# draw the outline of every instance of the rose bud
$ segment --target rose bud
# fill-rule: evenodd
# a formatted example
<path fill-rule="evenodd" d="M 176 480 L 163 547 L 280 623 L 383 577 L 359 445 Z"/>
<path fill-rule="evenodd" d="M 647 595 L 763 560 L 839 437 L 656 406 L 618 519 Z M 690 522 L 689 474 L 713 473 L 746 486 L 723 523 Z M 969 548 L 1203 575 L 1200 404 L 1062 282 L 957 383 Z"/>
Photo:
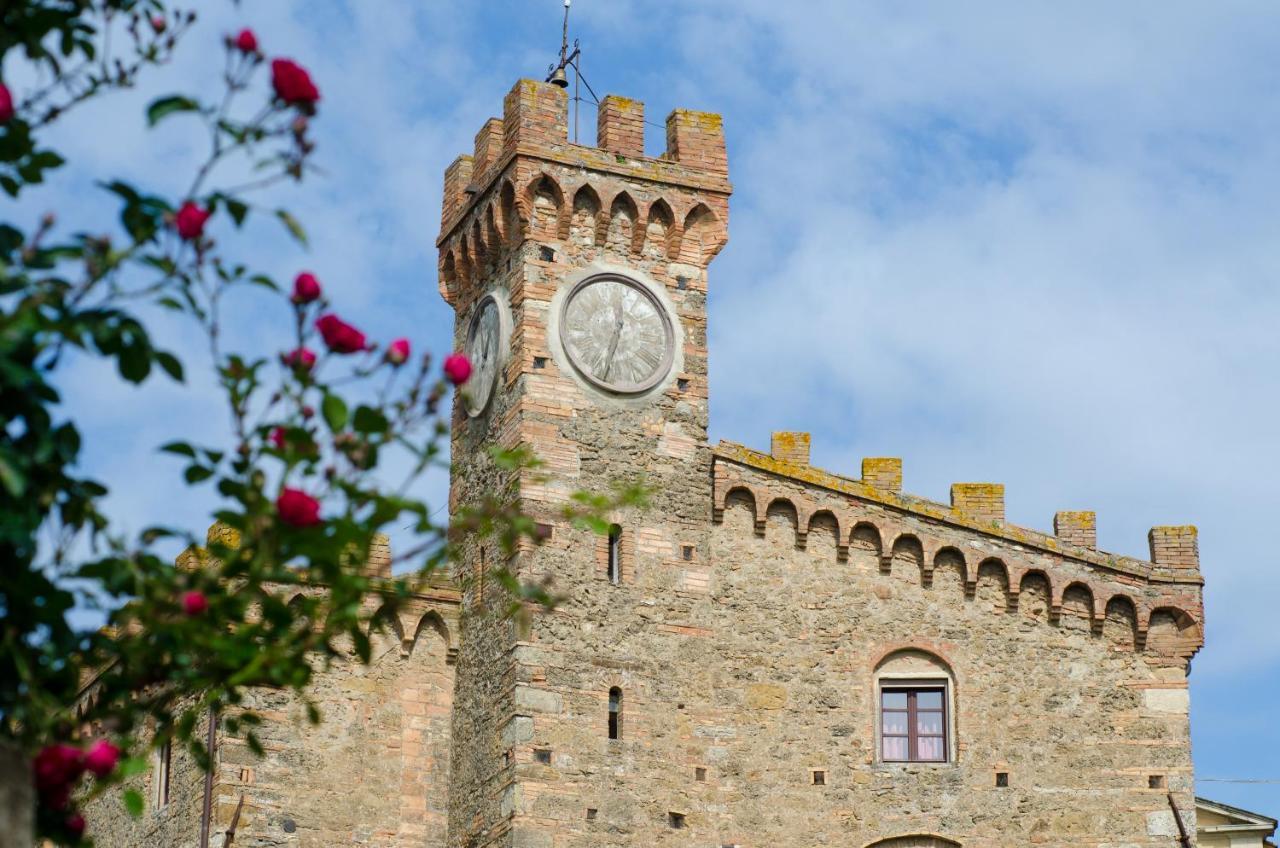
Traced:
<path fill-rule="evenodd" d="M 256 36 L 252 30 L 248 28 L 244 28 L 237 35 L 234 42 L 235 47 L 240 51 L 247 54 L 258 52 L 258 42 Z"/>
<path fill-rule="evenodd" d="M 464 354 L 454 353 L 445 359 L 443 367 L 445 375 L 449 382 L 456 386 L 463 384 L 468 380 L 472 372 L 472 366 L 469 360 Z"/>
<path fill-rule="evenodd" d="M 197 590 L 192 590 L 184 593 L 181 598 L 182 607 L 185 614 L 192 617 L 201 615 L 208 609 L 208 601 L 205 595 L 201 592 Z"/>
<path fill-rule="evenodd" d="M 315 326 L 320 333 L 327 347 L 334 353 L 343 354 L 357 353 L 364 350 L 367 344 L 365 335 L 354 327 L 344 322 L 335 315 L 327 314 L 317 320 Z"/>
<path fill-rule="evenodd" d="M 6 86 L 0 83 L 0 124 L 9 122 L 15 115 L 15 109 L 11 92 Z"/>
<path fill-rule="evenodd" d="M 119 747 L 106 740 L 98 740 L 88 750 L 84 758 L 84 763 L 87 770 L 99 778 L 105 778 L 114 770 L 118 762 L 121 751 Z"/>
<path fill-rule="evenodd" d="M 167 20 L 161 15 L 156 15 L 151 17 L 150 22 L 152 28 L 157 34 L 162 33 L 167 29 Z"/>
<path fill-rule="evenodd" d="M 203 234 L 205 223 L 212 214 L 193 202 L 187 201 L 181 206 L 174 219 L 176 230 L 181 238 L 188 241 L 199 238 Z"/>
<path fill-rule="evenodd" d="M 277 97 L 287 105 L 299 107 L 308 112 L 314 109 L 315 103 L 319 101 L 320 95 L 307 71 L 291 60 L 281 58 L 272 61 L 272 85 Z"/>
<path fill-rule="evenodd" d="M 314 408 L 308 405 L 301 406 L 301 414 L 304 419 L 308 419 L 314 416 L 315 412 Z"/>
<path fill-rule="evenodd" d="M 275 448 L 283 452 L 286 447 L 286 434 L 284 428 L 277 426 L 270 431 L 269 439 Z"/>
<path fill-rule="evenodd" d="M 385 356 L 387 361 L 393 365 L 398 366 L 404 364 L 410 356 L 410 342 L 405 338 L 399 338 L 392 341 L 388 347 Z"/>
<path fill-rule="evenodd" d="M 312 302 L 320 298 L 322 291 L 318 279 L 311 272 L 302 272 L 295 278 L 292 298 L 292 302 L 296 304 L 304 304 Z"/>
<path fill-rule="evenodd" d="M 283 523 L 298 528 L 314 526 L 322 523 L 319 513 L 320 505 L 316 499 L 301 490 L 290 488 L 285 488 L 277 499 L 276 504 L 278 516 Z"/>
<path fill-rule="evenodd" d="M 86 826 L 85 820 L 80 813 L 73 813 L 66 818 L 64 824 L 66 831 L 73 839 L 78 840 L 83 836 Z"/>
<path fill-rule="evenodd" d="M 309 372 L 316 365 L 316 355 L 309 349 L 305 347 L 300 347 L 283 355 L 282 360 L 285 365 L 297 371 Z"/>

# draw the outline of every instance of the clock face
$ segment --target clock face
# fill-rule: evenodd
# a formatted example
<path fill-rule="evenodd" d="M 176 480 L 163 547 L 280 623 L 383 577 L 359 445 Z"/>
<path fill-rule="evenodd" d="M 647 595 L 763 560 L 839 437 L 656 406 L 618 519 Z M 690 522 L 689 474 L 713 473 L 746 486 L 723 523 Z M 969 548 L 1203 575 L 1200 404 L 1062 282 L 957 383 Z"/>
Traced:
<path fill-rule="evenodd" d="M 469 325 L 465 348 L 474 371 L 466 386 L 464 399 L 468 413 L 473 417 L 481 414 L 487 407 L 492 397 L 501 362 L 502 329 L 498 303 L 492 295 L 486 295 L 477 307 Z"/>
<path fill-rule="evenodd" d="M 560 327 L 561 342 L 571 363 L 588 381 L 601 388 L 620 394 L 637 394 L 651 389 L 666 377 L 672 366 L 674 351 L 674 335 L 671 319 L 655 295 L 639 283 L 622 276 L 609 274 L 589 278 L 578 283 L 567 296 Z"/>

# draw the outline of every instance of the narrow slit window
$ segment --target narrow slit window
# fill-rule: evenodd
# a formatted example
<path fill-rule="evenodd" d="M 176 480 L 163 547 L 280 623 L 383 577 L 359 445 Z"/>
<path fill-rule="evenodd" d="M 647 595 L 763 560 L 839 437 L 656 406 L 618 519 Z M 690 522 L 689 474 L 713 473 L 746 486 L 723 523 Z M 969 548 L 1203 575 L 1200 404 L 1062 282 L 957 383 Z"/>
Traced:
<path fill-rule="evenodd" d="M 608 739 L 617 740 L 621 738 L 622 698 L 622 690 L 618 687 L 614 687 L 609 690 L 608 709 Z"/>
<path fill-rule="evenodd" d="M 622 529 L 619 525 L 615 524 L 610 527 L 608 538 L 607 562 L 608 578 L 613 585 L 621 585 L 621 547 Z"/>
<path fill-rule="evenodd" d="M 158 810 L 168 804 L 170 795 L 171 744 L 166 742 L 156 750 L 155 759 L 153 793 L 153 808 Z"/>

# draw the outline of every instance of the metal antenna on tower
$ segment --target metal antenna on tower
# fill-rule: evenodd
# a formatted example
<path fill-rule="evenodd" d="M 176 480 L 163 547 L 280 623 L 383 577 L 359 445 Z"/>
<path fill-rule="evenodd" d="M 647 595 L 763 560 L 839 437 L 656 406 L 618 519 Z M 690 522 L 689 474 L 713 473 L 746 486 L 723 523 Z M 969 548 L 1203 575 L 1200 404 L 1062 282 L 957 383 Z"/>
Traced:
<path fill-rule="evenodd" d="M 573 142 L 578 143 L 578 119 L 581 100 L 579 93 L 579 84 L 585 85 L 594 102 L 598 105 L 598 98 L 581 71 L 581 51 L 578 39 L 574 39 L 571 50 L 568 35 L 568 22 L 572 0 L 564 0 L 564 14 L 562 30 L 562 40 L 559 61 L 549 66 L 546 82 L 566 89 L 569 84 L 565 68 L 571 68 L 575 71 L 573 99 L 574 103 L 574 125 Z"/>

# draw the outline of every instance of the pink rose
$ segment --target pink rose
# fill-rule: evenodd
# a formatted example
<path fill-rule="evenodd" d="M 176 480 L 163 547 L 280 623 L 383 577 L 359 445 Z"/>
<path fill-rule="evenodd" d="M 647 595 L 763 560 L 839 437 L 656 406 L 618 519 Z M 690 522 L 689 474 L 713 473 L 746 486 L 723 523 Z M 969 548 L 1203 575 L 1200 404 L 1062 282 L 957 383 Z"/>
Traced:
<path fill-rule="evenodd" d="M 211 214 L 193 202 L 187 201 L 181 207 L 175 217 L 175 225 L 178 233 L 181 238 L 188 241 L 198 238 L 203 234 L 204 226 Z"/>
<path fill-rule="evenodd" d="M 162 33 L 167 29 L 167 20 L 161 15 L 155 15 L 150 19 L 150 23 L 153 29 L 157 34 Z"/>
<path fill-rule="evenodd" d="M 80 813 L 73 813 L 66 818 L 64 825 L 67 832 L 74 840 L 79 840 L 83 835 L 86 828 L 86 821 Z"/>
<path fill-rule="evenodd" d="M 318 279 L 311 272 L 302 272 L 295 279 L 292 300 L 295 304 L 303 304 L 312 302 L 320 298 L 322 291 Z"/>
<path fill-rule="evenodd" d="M 316 355 L 309 349 L 305 347 L 300 347 L 283 355 L 282 360 L 285 365 L 299 371 L 304 371 L 308 372 L 316 365 Z"/>
<path fill-rule="evenodd" d="M 344 322 L 335 315 L 327 314 L 318 319 L 315 325 L 322 337 L 326 345 L 332 352 L 342 354 L 356 353 L 365 349 L 367 344 L 365 335 L 354 327 Z"/>
<path fill-rule="evenodd" d="M 463 384 L 468 380 L 472 372 L 472 365 L 467 357 L 460 353 L 454 353 L 445 359 L 443 368 L 445 375 L 449 382 L 456 386 Z"/>
<path fill-rule="evenodd" d="M 0 124 L 9 122 L 15 116 L 15 110 L 11 92 L 5 85 L 0 84 Z"/>
<path fill-rule="evenodd" d="M 307 111 L 311 110 L 321 97 L 307 71 L 291 60 L 280 58 L 272 61 L 272 83 L 276 96 L 290 106 L 298 106 Z"/>
<path fill-rule="evenodd" d="M 121 751 L 119 747 L 106 740 L 98 740 L 88 750 L 84 758 L 84 764 L 87 770 L 100 778 L 105 778 L 114 770 L 118 762 Z"/>
<path fill-rule="evenodd" d="M 405 363 L 409 357 L 411 348 L 409 341 L 405 338 L 399 338 L 392 341 L 388 347 L 386 353 L 386 360 L 393 365 L 399 366 Z"/>
<path fill-rule="evenodd" d="M 301 490 L 289 488 L 285 488 L 277 499 L 276 503 L 278 515 L 282 522 L 294 527 L 308 527 L 320 524 L 322 520 L 319 515 L 320 505 L 316 499 Z"/>
<path fill-rule="evenodd" d="M 250 28 L 244 28 L 237 35 L 234 42 L 236 49 L 244 53 L 256 53 L 258 50 L 258 42 L 255 34 Z"/>
<path fill-rule="evenodd" d="M 181 602 L 184 613 L 188 616 L 195 617 L 203 614 L 208 609 L 208 601 L 203 592 L 196 590 L 192 590 L 184 593 L 181 598 Z"/>
<path fill-rule="evenodd" d="M 84 755 L 78 748 L 58 742 L 45 747 L 34 757 L 33 768 L 35 785 L 42 795 L 52 795 L 65 788 L 82 774 L 84 769 Z"/>

